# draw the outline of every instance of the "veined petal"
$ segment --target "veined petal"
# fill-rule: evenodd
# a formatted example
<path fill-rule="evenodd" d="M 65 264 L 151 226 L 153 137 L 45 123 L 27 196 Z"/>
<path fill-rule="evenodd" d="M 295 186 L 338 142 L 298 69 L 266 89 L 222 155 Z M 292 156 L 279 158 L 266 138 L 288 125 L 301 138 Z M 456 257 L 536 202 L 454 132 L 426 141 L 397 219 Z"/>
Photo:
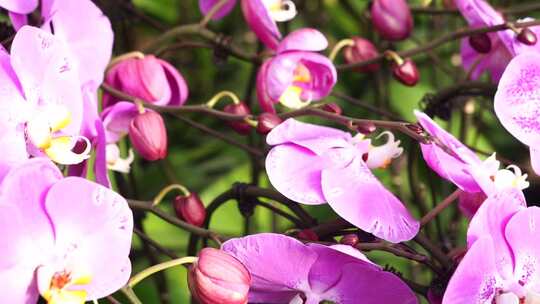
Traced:
<path fill-rule="evenodd" d="M 419 227 L 419 222 L 414 219 L 402 203 L 380 183 L 361 159 L 357 156 L 347 167 L 341 168 L 323 169 L 322 174 L 322 186 L 324 197 L 337 214 L 359 228 L 385 240 L 395 243 L 412 239 L 417 234 Z"/>

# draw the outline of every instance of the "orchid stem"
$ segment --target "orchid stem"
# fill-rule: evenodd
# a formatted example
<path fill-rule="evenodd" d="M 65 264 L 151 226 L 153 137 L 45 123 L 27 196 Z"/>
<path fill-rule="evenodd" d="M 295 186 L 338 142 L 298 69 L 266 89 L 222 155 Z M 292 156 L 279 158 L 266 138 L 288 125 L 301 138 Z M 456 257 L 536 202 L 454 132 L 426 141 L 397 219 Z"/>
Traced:
<path fill-rule="evenodd" d="M 354 41 L 350 39 L 346 39 L 339 41 L 334 47 L 329 55 L 329 59 L 332 61 L 334 61 L 338 54 L 344 47 L 353 46 L 354 46 Z"/>
<path fill-rule="evenodd" d="M 185 257 L 169 261 L 152 266 L 140 272 L 132 277 L 129 281 L 127 285 L 130 288 L 132 288 L 141 281 L 153 274 L 163 270 L 165 270 L 179 265 L 195 263 L 198 259 L 197 257 L 193 257 L 189 256 L 190 257 Z"/>
<path fill-rule="evenodd" d="M 234 104 L 240 104 L 240 100 L 237 96 L 237 95 L 232 92 L 228 91 L 223 91 L 218 93 L 209 100 L 206 104 L 209 108 L 213 108 L 223 97 L 227 97 L 231 98 Z"/>
<path fill-rule="evenodd" d="M 184 186 L 179 184 L 172 184 L 162 189 L 154 199 L 153 198 L 152 206 L 155 206 L 159 204 L 167 194 L 173 190 L 177 190 L 182 191 L 183 195 L 188 196 L 190 195 L 190 191 Z"/>
<path fill-rule="evenodd" d="M 127 286 L 123 288 L 122 287 L 121 291 L 132 304 L 142 304 L 142 302 L 137 296 L 131 287 Z"/>
<path fill-rule="evenodd" d="M 106 69 L 106 71 L 110 70 L 113 67 L 120 62 L 127 59 L 133 58 L 142 59 L 145 57 L 144 53 L 143 53 L 139 51 L 132 51 L 134 52 L 129 52 L 118 56 L 112 59 L 108 65 Z"/>

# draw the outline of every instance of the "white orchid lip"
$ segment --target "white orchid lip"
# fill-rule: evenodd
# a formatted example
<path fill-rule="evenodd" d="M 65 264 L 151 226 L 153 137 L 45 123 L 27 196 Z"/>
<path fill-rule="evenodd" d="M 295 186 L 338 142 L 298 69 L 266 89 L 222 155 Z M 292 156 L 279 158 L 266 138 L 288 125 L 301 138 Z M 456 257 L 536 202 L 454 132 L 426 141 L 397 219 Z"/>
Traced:
<path fill-rule="evenodd" d="M 285 22 L 293 19 L 297 14 L 296 6 L 293 1 L 289 0 L 261 0 L 268 11 L 272 19 L 277 22 Z"/>
<path fill-rule="evenodd" d="M 106 147 L 106 157 L 107 167 L 109 170 L 116 171 L 122 173 L 129 173 L 131 168 L 131 164 L 134 160 L 134 154 L 132 149 L 129 148 L 128 157 L 124 158 L 120 157 L 120 152 L 118 146 L 115 144 L 108 144 Z"/>
<path fill-rule="evenodd" d="M 91 147 L 90 141 L 86 137 L 80 136 L 71 136 L 63 135 L 61 131 L 71 123 L 71 113 L 67 107 L 58 105 L 49 105 L 36 109 L 26 123 L 25 133 L 29 142 L 48 156 L 52 160 L 57 163 L 67 165 L 71 165 L 80 163 L 90 157 Z M 72 151 L 79 140 L 84 140 L 86 147 L 82 153 L 76 153 Z"/>
<path fill-rule="evenodd" d="M 400 147 L 400 140 L 396 140 L 394 135 L 390 131 L 385 131 L 378 135 L 377 139 L 383 136 L 387 136 L 387 142 L 380 146 L 370 146 L 367 156 L 366 164 L 370 169 L 379 168 L 386 168 L 390 164 L 392 160 L 400 156 L 403 152 L 403 148 Z"/>
<path fill-rule="evenodd" d="M 37 270 L 37 281 L 38 289 L 42 297 L 50 304 L 80 303 L 82 304 L 86 302 L 87 293 L 82 287 L 91 283 L 92 278 L 89 273 L 80 269 L 76 270 L 73 270 L 65 268 L 59 271 L 54 267 L 46 265 L 44 266 L 40 266 Z"/>

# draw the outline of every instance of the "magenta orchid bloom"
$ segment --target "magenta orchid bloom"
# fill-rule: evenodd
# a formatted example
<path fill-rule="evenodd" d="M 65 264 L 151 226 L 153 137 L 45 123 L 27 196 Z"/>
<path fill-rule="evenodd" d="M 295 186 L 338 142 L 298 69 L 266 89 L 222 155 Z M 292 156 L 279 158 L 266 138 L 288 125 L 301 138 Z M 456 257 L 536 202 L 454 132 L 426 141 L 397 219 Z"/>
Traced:
<path fill-rule="evenodd" d="M 188 97 L 188 88 L 184 79 L 177 69 L 167 62 L 152 55 L 137 54 L 137 57 L 132 57 L 122 60 L 117 63 L 107 72 L 105 83 L 132 96 L 139 98 L 156 105 L 165 106 L 182 106 L 186 101 Z M 121 100 L 109 94 L 104 94 L 103 103 L 103 107 L 106 108 Z"/>
<path fill-rule="evenodd" d="M 384 271 L 378 266 L 370 262 L 358 251 L 349 246 L 339 245 L 328 247 L 318 244 L 304 244 L 293 238 L 278 234 L 264 233 L 230 240 L 222 244 L 222 249 L 230 254 L 244 264 L 251 274 L 252 280 L 249 296 L 249 303 L 299 303 L 314 304 L 326 300 L 339 304 L 366 303 L 398 303 L 409 304 L 418 303 L 416 297 L 406 284 L 393 274 Z M 305 296 L 306 302 L 302 300 L 301 296 Z"/>
<path fill-rule="evenodd" d="M 538 114 L 540 110 L 540 81 L 539 77 L 540 73 L 540 55 L 536 53 L 527 53 L 518 56 L 511 61 L 504 73 L 499 84 L 494 103 L 495 112 L 502 125 L 515 137 L 530 148 L 531 163 L 536 174 L 540 174 L 540 122 Z"/>
<path fill-rule="evenodd" d="M 262 109 L 266 112 L 275 113 L 274 104 L 280 103 L 289 108 L 297 109 L 307 105 L 312 101 L 317 101 L 329 95 L 337 80 L 337 72 L 331 61 L 326 57 L 316 52 L 324 50 L 329 45 L 323 34 L 316 30 L 306 28 L 290 33 L 277 47 L 277 54 L 264 62 L 258 73 L 257 80 L 257 95 Z"/>
<path fill-rule="evenodd" d="M 0 225 L 3 232 L 0 237 L 0 243 L 3 249 L 0 261 L 0 299 L 2 303 L 36 304 L 40 294 L 48 303 L 83 303 L 87 300 L 94 300 L 107 296 L 124 286 L 128 280 L 131 272 L 129 256 L 131 244 L 133 222 L 132 213 L 124 199 L 114 192 L 102 186 L 78 177 L 63 178 L 57 167 L 45 158 L 36 158 L 27 161 L 8 172 L 0 187 Z"/>
<path fill-rule="evenodd" d="M 478 79 L 486 70 L 490 73 L 493 82 L 497 83 L 510 60 L 519 53 L 530 51 L 536 51 L 540 50 L 540 46 L 536 45 L 532 46 L 525 44 L 517 40 L 517 34 L 510 30 L 506 30 L 493 33 L 487 33 L 488 43 L 489 47 L 484 50 L 485 54 L 479 52 L 471 45 L 470 38 L 463 39 L 461 43 L 461 55 L 464 68 L 468 70 L 472 68 L 471 79 Z M 482 27 L 499 25 L 505 23 L 505 21 L 501 14 L 494 10 L 488 3 L 483 0 L 455 0 L 455 4 L 471 27 Z M 531 30 L 540 36 L 540 27 L 532 27 Z"/>
<path fill-rule="evenodd" d="M 392 159 L 400 155 L 402 150 L 399 146 L 399 141 L 394 141 L 392 133 L 386 133 L 390 139 L 384 146 L 371 147 L 370 140 L 351 136 L 349 133 L 336 129 L 304 123 L 289 118 L 270 132 L 267 137 L 267 144 L 274 146 L 266 158 L 266 169 L 271 183 L 277 190 L 290 199 L 300 203 L 314 205 L 328 203 L 338 215 L 361 229 L 391 242 L 399 242 L 412 239 L 418 233 L 419 223 L 410 214 L 402 203 L 377 180 L 369 169 L 387 166 Z"/>
<path fill-rule="evenodd" d="M 441 177 L 453 183 L 459 188 L 465 192 L 460 195 L 460 207 L 466 215 L 472 216 L 485 196 L 489 196 L 502 190 L 508 188 L 515 188 L 522 190 L 528 187 L 527 174 L 523 174 L 517 166 L 511 165 L 504 169 L 499 169 L 500 163 L 496 159 L 494 154 L 483 161 L 471 150 L 452 135 L 440 127 L 428 116 L 424 113 L 415 111 L 418 122 L 431 137 L 442 145 L 446 147 L 446 150 L 436 143 L 432 142 L 428 144 L 421 144 L 421 148 L 423 156 L 428 166 L 436 172 Z"/>
<path fill-rule="evenodd" d="M 510 165 L 505 169 L 500 169 L 500 162 L 496 160 L 495 154 L 483 161 L 472 151 L 452 135 L 440 127 L 427 115 L 418 111 L 414 111 L 419 123 L 430 136 L 446 148 L 446 150 L 434 142 L 427 144 L 421 144 L 422 153 L 427 165 L 443 178 L 453 183 L 463 191 L 459 197 L 459 208 L 469 219 L 473 216 L 486 197 L 507 188 L 514 188 L 522 190 L 528 187 L 527 174 L 523 174 L 517 166 Z"/>
<path fill-rule="evenodd" d="M 83 117 L 83 102 L 78 75 L 77 66 L 65 44 L 54 36 L 38 28 L 26 26 L 19 30 L 13 41 L 11 49 L 11 56 L 4 52 L 0 53 L 0 90 L 2 94 L 0 121 L 9 128 L 3 134 L 12 133 L 8 137 L 17 137 L 24 138 L 25 145 L 18 139 L 18 146 L 10 148 L 20 151 L 27 150 L 20 155 L 46 156 L 58 163 L 68 165 L 80 163 L 89 157 L 90 144 L 88 139 L 79 135 Z M 76 144 L 81 139 L 86 142 L 86 148 L 79 154 L 72 151 Z"/>
<path fill-rule="evenodd" d="M 241 5 L 244 16 L 247 23 L 252 30 L 257 36 L 269 49 L 277 49 L 282 36 L 276 22 L 284 22 L 293 19 L 296 15 L 296 8 L 294 2 L 290 0 L 241 0 Z"/>
<path fill-rule="evenodd" d="M 27 24 L 27 19 L 26 15 L 30 13 L 35 10 L 38 6 L 38 0 L 0 0 L 0 7 L 6 9 L 12 22 L 17 30 L 23 25 Z"/>
<path fill-rule="evenodd" d="M 527 207 L 522 193 L 514 189 L 508 189 L 489 198 L 480 208 L 470 224 L 467 237 L 469 249 L 450 281 L 444 296 L 443 304 L 490 303 L 512 304 L 516 303 L 537 303 L 540 299 L 540 267 L 538 263 L 540 259 L 540 248 L 538 244 L 538 232 L 536 228 L 540 223 L 540 207 Z"/>
<path fill-rule="evenodd" d="M 234 8 L 236 4 L 236 0 L 229 0 L 226 4 L 221 7 L 216 14 L 213 15 L 212 20 L 218 20 L 224 17 L 230 13 Z M 219 0 L 199 0 L 199 7 L 201 11 L 204 15 L 207 15 L 212 8 L 218 3 L 219 3 Z"/>

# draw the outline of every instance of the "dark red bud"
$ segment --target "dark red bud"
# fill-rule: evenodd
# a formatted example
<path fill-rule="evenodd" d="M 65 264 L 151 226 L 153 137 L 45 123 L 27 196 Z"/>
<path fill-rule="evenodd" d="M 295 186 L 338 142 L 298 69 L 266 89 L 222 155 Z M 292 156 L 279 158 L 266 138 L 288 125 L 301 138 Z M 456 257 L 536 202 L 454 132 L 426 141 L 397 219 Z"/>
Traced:
<path fill-rule="evenodd" d="M 531 30 L 528 28 L 523 28 L 517 36 L 517 40 L 527 45 L 535 45 L 537 41 L 537 37 L 535 33 Z"/>
<path fill-rule="evenodd" d="M 339 115 L 343 114 L 342 113 L 342 110 L 340 106 L 335 103 L 327 103 L 329 104 L 325 104 L 322 108 L 322 110 Z"/>
<path fill-rule="evenodd" d="M 224 111 L 230 114 L 238 115 L 242 115 L 246 116 L 251 114 L 249 107 L 243 102 L 237 104 L 229 104 L 224 107 Z M 248 123 L 240 121 L 228 121 L 228 125 L 238 133 L 242 135 L 248 135 L 250 132 L 252 127 Z"/>
<path fill-rule="evenodd" d="M 188 273 L 188 282 L 189 288 L 194 298 L 201 304 L 245 304 L 248 300 L 248 294 L 251 283 L 251 275 L 244 265 L 238 260 L 226 252 L 215 248 L 203 248 L 199 254 L 199 259 L 190 269 Z"/>
<path fill-rule="evenodd" d="M 192 192 L 187 196 L 180 195 L 176 197 L 173 204 L 177 217 L 193 225 L 201 227 L 203 226 L 206 216 L 206 210 L 204 205 L 199 197 L 196 193 Z"/>
<path fill-rule="evenodd" d="M 156 113 L 157 112 L 147 110 L 143 113 L 139 114 L 131 121 L 129 129 L 129 137 L 134 148 L 144 159 L 151 161 L 162 159 L 167 156 L 167 134 L 165 124 L 160 114 Z"/>
<path fill-rule="evenodd" d="M 492 48 L 492 43 L 488 35 L 484 33 L 479 34 L 473 35 L 469 37 L 469 43 L 473 49 L 479 53 L 485 54 L 490 52 Z"/>
<path fill-rule="evenodd" d="M 419 72 L 415 63 L 411 59 L 407 58 L 400 66 L 394 63 L 392 67 L 393 73 L 394 78 L 399 81 L 403 84 L 408 86 L 412 86 L 416 85 L 419 80 Z"/>
<path fill-rule="evenodd" d="M 371 14 L 372 22 L 377 32 L 386 40 L 395 41 L 403 40 L 409 37 L 413 28 L 413 20 L 409 6 L 405 0 L 373 0 L 371 7 Z"/>
<path fill-rule="evenodd" d="M 348 235 L 344 235 L 340 241 L 341 244 L 353 246 L 353 247 L 357 245 L 359 242 L 359 237 L 355 234 L 346 234 Z"/>
<path fill-rule="evenodd" d="M 375 46 L 369 40 L 359 37 L 354 37 L 350 38 L 354 41 L 354 45 L 346 47 L 343 52 L 345 61 L 350 64 L 368 60 L 372 59 L 379 56 L 379 53 Z M 374 63 L 369 65 L 353 69 L 358 72 L 374 72 L 380 69 L 380 64 Z"/>
<path fill-rule="evenodd" d="M 367 135 L 373 133 L 377 129 L 375 125 L 371 122 L 366 122 L 362 123 L 358 123 L 356 126 L 357 131 L 362 134 Z"/>
<path fill-rule="evenodd" d="M 310 229 L 304 229 L 300 231 L 299 231 L 297 235 L 298 238 L 303 240 L 312 241 L 318 241 L 319 239 L 318 235 L 312 230 Z"/>
<path fill-rule="evenodd" d="M 280 117 L 275 114 L 266 112 L 259 115 L 258 120 L 257 127 L 256 131 L 260 134 L 266 135 L 267 134 L 273 129 L 277 126 L 283 122 L 283 121 Z"/>

